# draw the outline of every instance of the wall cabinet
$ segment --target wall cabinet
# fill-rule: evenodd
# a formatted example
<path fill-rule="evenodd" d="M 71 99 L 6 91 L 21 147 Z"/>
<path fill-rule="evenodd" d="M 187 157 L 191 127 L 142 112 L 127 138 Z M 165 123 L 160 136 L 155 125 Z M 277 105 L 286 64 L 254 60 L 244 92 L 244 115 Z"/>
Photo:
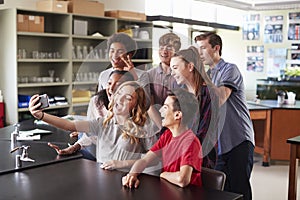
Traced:
<path fill-rule="evenodd" d="M 81 114 L 86 112 L 88 101 L 72 101 L 72 91 L 77 90 L 90 91 L 94 92 L 98 81 L 99 73 L 110 66 L 107 54 L 106 40 L 111 35 L 127 25 L 138 25 L 141 30 L 146 30 L 149 34 L 149 38 L 133 38 L 137 41 L 138 47 L 138 51 L 133 61 L 136 66 L 140 68 L 148 68 L 144 66 L 152 63 L 152 22 L 140 21 L 123 20 L 107 17 L 98 17 L 66 13 L 57 13 L 17 9 L 0 10 L 0 41 L 2 45 L 0 52 L 0 88 L 4 94 L 4 100 L 6 104 L 6 121 L 8 125 L 25 119 L 31 117 L 27 107 L 21 108 L 18 105 L 18 95 L 26 95 L 30 96 L 37 93 L 41 94 L 46 92 L 49 96 L 66 97 L 67 104 L 54 104 L 44 111 L 60 116 L 68 114 Z M 17 18 L 18 14 L 38 16 L 44 17 L 44 32 L 26 32 L 17 30 Z M 85 35 L 80 32 L 85 32 Z"/>

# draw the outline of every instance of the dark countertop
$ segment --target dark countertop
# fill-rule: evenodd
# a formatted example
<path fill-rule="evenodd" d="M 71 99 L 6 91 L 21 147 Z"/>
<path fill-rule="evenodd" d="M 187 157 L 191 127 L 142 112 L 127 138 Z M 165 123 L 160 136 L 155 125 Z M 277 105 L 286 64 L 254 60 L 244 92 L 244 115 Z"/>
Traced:
<path fill-rule="evenodd" d="M 275 86 L 300 86 L 300 82 L 298 81 L 286 81 L 282 80 L 282 81 L 273 80 L 257 79 L 256 81 L 258 85 L 262 85 Z"/>
<path fill-rule="evenodd" d="M 287 139 L 287 143 L 295 144 L 299 144 L 300 142 L 300 136 L 298 136 L 291 138 Z"/>
<path fill-rule="evenodd" d="M 69 136 L 70 132 L 55 127 L 48 124 L 36 124 L 35 125 L 34 120 L 27 120 L 19 123 L 20 125 L 19 130 L 21 131 L 32 130 L 37 128 L 39 129 L 48 130 L 52 132 L 50 133 L 41 133 L 41 138 L 40 142 L 50 142 L 63 143 L 67 144 L 68 143 L 72 144 L 76 142 L 77 139 L 73 138 L 69 138 L 71 137 Z M 0 129 L 0 141 L 3 140 L 10 140 L 10 134 L 14 131 L 14 127 L 15 126 L 11 125 Z"/>
<path fill-rule="evenodd" d="M 242 195 L 223 191 L 213 190 L 209 190 L 201 187 L 190 185 L 184 188 L 181 188 L 159 177 L 143 174 L 139 175 L 140 183 L 138 189 L 129 189 L 122 186 L 121 182 L 122 178 L 126 173 L 121 171 L 113 170 L 104 170 L 100 168 L 100 164 L 95 162 L 84 159 L 76 159 L 67 161 L 30 169 L 14 173 L 9 173 L 1 175 L 0 182 L 1 192 L 0 199 L 45 200 L 62 199 L 66 200 L 83 199 L 98 199 L 127 200 L 139 199 L 148 200 L 182 199 L 189 200 L 199 199 L 204 200 L 218 199 L 227 200 L 232 200 L 243 199 Z"/>
<path fill-rule="evenodd" d="M 270 107 L 261 105 L 255 102 L 253 102 L 247 101 L 247 105 L 249 110 L 261 110 L 272 109 Z"/>
<path fill-rule="evenodd" d="M 279 105 L 277 102 L 277 100 L 260 100 L 260 102 L 259 103 L 252 101 L 247 101 L 248 106 L 249 110 L 264 109 L 300 109 L 300 101 L 296 101 L 296 103 L 295 105 L 291 105 L 285 104 Z"/>
<path fill-rule="evenodd" d="M 0 175 L 11 172 L 20 171 L 30 168 L 41 166 L 73 159 L 77 159 L 82 157 L 82 154 L 78 152 L 74 154 L 66 156 L 59 156 L 56 151 L 47 145 L 47 142 L 33 141 L 18 141 L 16 146 L 23 146 L 21 145 L 31 146 L 28 149 L 28 157 L 36 161 L 34 162 L 26 162 L 22 161 L 22 167 L 18 168 L 19 169 L 15 168 L 16 156 L 17 154 L 21 155 L 22 150 L 18 150 L 10 154 L 11 146 L 11 141 L 0 141 Z M 68 144 L 57 143 L 53 143 L 62 148 L 66 148 Z"/>
<path fill-rule="evenodd" d="M 11 147 L 10 135 L 14 130 L 14 126 L 12 125 L 5 127 L 0 129 L 0 175 L 11 172 L 19 171 L 24 169 L 46 165 L 71 159 L 81 158 L 83 154 L 78 153 L 67 156 L 58 156 L 55 150 L 49 147 L 47 143 L 51 142 L 57 145 L 61 148 L 65 148 L 68 146 L 67 143 L 74 143 L 76 139 L 70 138 L 69 133 L 70 132 L 59 129 L 47 124 L 35 124 L 33 120 L 28 120 L 19 123 L 20 127 L 19 126 L 20 131 L 31 130 L 37 128 L 52 131 L 49 133 L 41 134 L 41 139 L 32 141 L 28 140 L 18 141 L 16 146 L 20 146 L 25 145 L 30 147 L 28 150 L 29 157 L 35 160 L 35 162 L 22 162 L 22 167 L 17 169 L 16 170 L 15 165 L 16 155 L 22 153 L 21 149 L 16 151 L 17 152 L 10 153 Z"/>

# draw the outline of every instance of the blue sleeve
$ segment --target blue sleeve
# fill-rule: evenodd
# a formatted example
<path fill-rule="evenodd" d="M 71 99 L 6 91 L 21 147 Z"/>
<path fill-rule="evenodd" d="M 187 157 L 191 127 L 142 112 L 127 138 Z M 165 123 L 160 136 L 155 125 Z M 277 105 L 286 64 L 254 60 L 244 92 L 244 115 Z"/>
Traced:
<path fill-rule="evenodd" d="M 228 63 L 225 69 L 222 73 L 221 78 L 220 76 L 220 81 L 218 86 L 225 86 L 230 88 L 234 91 L 236 91 L 239 89 L 240 85 L 242 82 L 242 76 L 239 70 L 236 65 Z"/>

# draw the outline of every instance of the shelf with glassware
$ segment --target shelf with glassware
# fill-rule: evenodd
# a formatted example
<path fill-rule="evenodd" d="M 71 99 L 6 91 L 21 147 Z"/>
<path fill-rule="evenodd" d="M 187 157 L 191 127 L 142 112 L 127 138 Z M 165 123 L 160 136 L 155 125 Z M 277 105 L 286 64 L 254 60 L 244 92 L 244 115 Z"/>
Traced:
<path fill-rule="evenodd" d="M 118 32 L 120 26 L 136 24 L 149 31 L 139 31 L 141 38 L 134 37 L 143 52 L 141 57 L 137 56 L 132 61 L 138 66 L 152 62 L 152 22 L 143 22 L 127 20 L 122 20 L 109 17 L 98 17 L 67 13 L 48 12 L 13 8 L 0 10 L 0 23 L 1 29 L 6 31 L 0 31 L 0 42 L 3 48 L 0 49 L 0 87 L 4 89 L 7 113 L 6 118 L 7 124 L 12 124 L 17 122 L 21 119 L 19 114 L 30 114 L 27 109 L 18 107 L 18 94 L 30 96 L 36 93 L 46 93 L 55 96 L 62 96 L 66 98 L 68 102 L 68 106 L 57 106 L 51 107 L 46 111 L 64 112 L 67 114 L 73 113 L 73 108 L 88 104 L 86 103 L 79 103 L 76 105 L 72 103 L 72 90 L 80 87 L 92 91 L 96 85 L 99 73 L 109 67 L 109 63 L 106 44 L 108 38 L 114 33 Z M 16 30 L 19 25 L 19 15 L 33 16 L 37 16 L 41 18 L 44 26 L 42 31 L 38 32 L 34 30 Z M 87 47 L 88 51 L 93 47 L 93 50 L 99 50 L 93 59 L 89 57 L 76 58 L 72 57 L 72 46 L 76 51 L 76 46 Z M 84 77 L 79 82 L 75 77 Z M 80 28 L 83 21 L 85 25 L 83 29 Z M 80 31 L 85 31 L 85 35 L 80 33 Z M 16 77 L 9 79 L 6 77 Z M 88 80 L 84 79 L 87 75 Z M 78 19 L 79 21 L 79 30 L 78 27 Z"/>
<path fill-rule="evenodd" d="M 69 45 L 70 41 L 70 32 L 69 28 L 70 20 L 70 15 L 68 14 L 21 10 L 17 10 L 17 14 L 32 16 L 38 16 L 43 18 L 43 31 L 39 32 L 35 32 L 34 30 L 17 31 L 17 73 L 18 81 L 17 86 L 18 102 L 18 120 L 21 121 L 27 118 L 29 113 L 27 106 L 25 106 L 20 102 L 20 98 L 25 96 L 30 96 L 34 94 L 41 94 L 46 93 L 52 99 L 59 98 L 63 98 L 63 101 L 57 101 L 50 103 L 50 107 L 45 110 L 48 112 L 54 110 L 59 115 L 64 115 L 69 113 L 70 105 L 69 97 L 71 93 L 71 84 L 70 51 Z"/>
<path fill-rule="evenodd" d="M 0 52 L 1 62 L 1 88 L 4 88 L 5 94 L 6 110 L 8 111 L 6 117 L 7 124 L 16 123 L 25 119 L 30 115 L 28 108 L 28 102 L 31 95 L 36 94 L 46 93 L 50 96 L 56 96 L 68 98 L 71 93 L 71 83 L 70 47 L 70 15 L 67 13 L 54 13 L 20 9 L 12 8 L 14 9 L 4 9 L 0 11 L 1 19 L 0 25 L 2 30 L 0 40 L 3 48 Z M 66 114 L 69 112 L 70 102 L 65 105 L 57 105 L 47 108 L 47 112 L 57 109 L 57 113 Z"/>
<path fill-rule="evenodd" d="M 144 21 L 133 20 L 123 19 L 118 19 L 117 22 L 117 28 L 118 32 L 124 32 L 131 36 L 136 41 L 137 45 L 137 51 L 133 58 L 133 61 L 136 67 L 140 69 L 147 69 L 147 64 L 152 64 L 152 36 L 153 24 L 152 22 Z"/>
<path fill-rule="evenodd" d="M 72 97 L 73 114 L 81 114 L 86 112 L 90 97 L 95 94 L 100 72 L 110 67 L 110 63 L 108 58 L 107 39 L 116 32 L 120 31 L 121 27 L 134 24 L 142 28 L 135 33 L 145 34 L 139 38 L 139 34 L 135 36 L 127 32 L 128 35 L 132 36 L 137 43 L 138 49 L 136 54 L 132 61 L 139 68 L 145 69 L 145 64 L 152 63 L 152 22 L 146 22 L 126 20 L 122 20 L 109 17 L 95 17 L 80 15 L 73 15 L 72 55 L 73 85 L 73 95 L 78 93 L 84 96 L 76 97 Z M 83 29 L 78 30 L 75 24 Z M 131 26 L 129 30 L 134 30 Z"/>
<path fill-rule="evenodd" d="M 96 89 L 100 72 L 106 69 L 109 65 L 107 48 L 106 47 L 106 43 L 109 36 L 116 32 L 116 21 L 114 18 L 96 17 L 73 14 L 72 22 L 73 26 L 72 39 L 72 114 L 86 115 L 87 107 L 91 96 L 95 94 Z"/>
<path fill-rule="evenodd" d="M 42 34 L 39 36 L 35 33 L 29 33 L 17 32 L 18 54 L 18 68 L 17 72 L 18 76 L 18 95 L 32 95 L 36 93 L 47 93 L 48 95 L 69 97 L 68 89 L 60 89 L 63 88 L 68 88 L 70 85 L 71 77 L 69 77 L 70 70 L 68 46 L 69 38 L 67 34 L 49 33 Z M 27 110 L 20 107 L 21 111 Z M 54 106 L 51 108 L 62 108 Z"/>

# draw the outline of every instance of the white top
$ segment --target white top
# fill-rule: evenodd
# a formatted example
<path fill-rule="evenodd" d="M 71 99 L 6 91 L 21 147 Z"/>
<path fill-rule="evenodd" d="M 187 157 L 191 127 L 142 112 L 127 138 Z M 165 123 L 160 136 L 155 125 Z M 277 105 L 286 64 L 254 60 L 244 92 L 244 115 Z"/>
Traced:
<path fill-rule="evenodd" d="M 89 135 L 97 135 L 96 140 L 97 138 L 96 147 L 97 147 L 96 154 L 97 162 L 102 163 L 111 160 L 135 160 L 141 158 L 142 153 L 145 153 L 157 140 L 157 138 L 153 131 L 145 131 L 145 129 L 152 127 L 151 123 L 143 127 L 137 127 L 141 129 L 139 132 L 141 136 L 144 135 L 145 137 L 140 138 L 138 143 L 132 142 L 131 143 L 130 138 L 123 138 L 122 133 L 121 126 L 116 123 L 115 118 L 112 118 L 109 123 L 105 126 L 103 126 L 103 122 L 104 118 L 99 118 L 98 120 L 84 121 L 76 121 L 75 124 L 77 126 L 85 126 L 89 127 Z"/>

